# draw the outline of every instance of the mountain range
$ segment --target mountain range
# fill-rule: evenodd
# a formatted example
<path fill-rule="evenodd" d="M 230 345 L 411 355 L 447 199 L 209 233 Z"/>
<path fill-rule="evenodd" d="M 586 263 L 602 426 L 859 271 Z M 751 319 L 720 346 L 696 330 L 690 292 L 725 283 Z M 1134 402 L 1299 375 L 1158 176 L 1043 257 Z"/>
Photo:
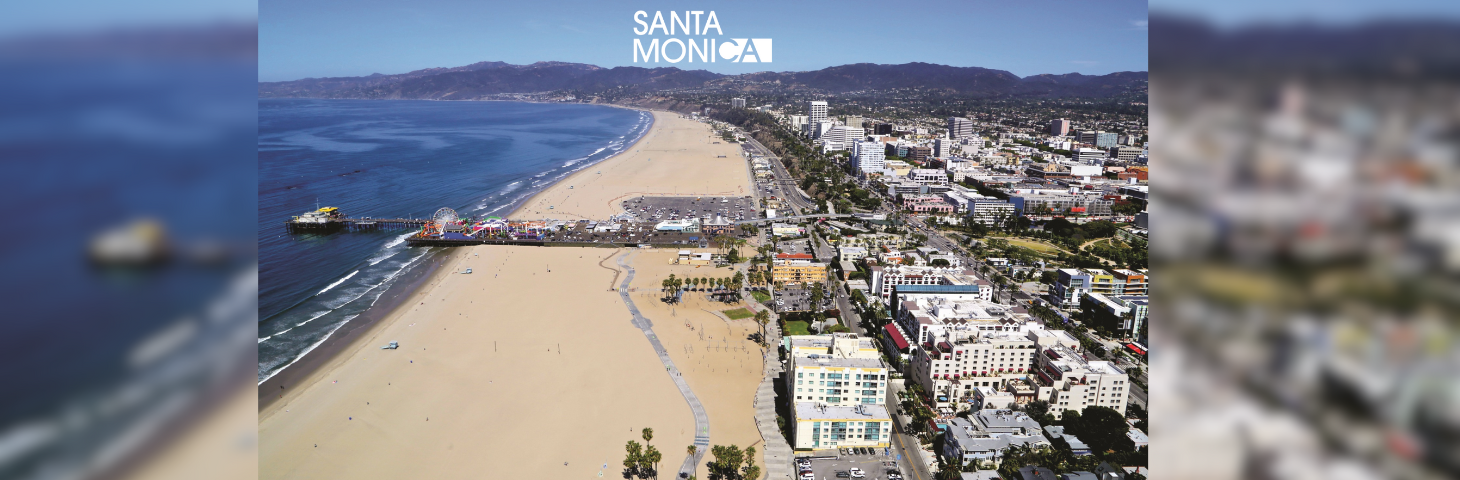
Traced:
<path fill-rule="evenodd" d="M 260 98 L 343 98 L 467 100 L 500 94 L 569 91 L 591 94 L 613 91 L 623 93 L 648 93 L 687 89 L 775 93 L 795 91 L 835 94 L 904 89 L 918 89 L 959 95 L 1057 97 L 1109 97 L 1145 88 L 1148 72 L 1119 72 L 1100 76 L 1078 74 L 1018 76 L 1006 71 L 974 67 L 957 67 L 925 63 L 890 65 L 861 63 L 801 72 L 762 72 L 737 75 L 724 75 L 701 70 L 684 70 L 673 67 L 648 68 L 636 67 L 605 68 L 582 63 L 542 62 L 519 66 L 502 62 L 481 62 L 459 67 L 426 69 L 392 75 L 375 74 L 359 77 L 309 78 L 291 81 L 258 83 Z"/>

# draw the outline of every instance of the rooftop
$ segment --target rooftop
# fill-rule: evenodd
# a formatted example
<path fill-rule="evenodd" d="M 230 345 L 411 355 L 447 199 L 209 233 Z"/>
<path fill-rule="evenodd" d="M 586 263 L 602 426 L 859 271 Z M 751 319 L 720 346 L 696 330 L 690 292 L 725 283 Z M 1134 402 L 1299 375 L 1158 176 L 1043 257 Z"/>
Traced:
<path fill-rule="evenodd" d="M 885 406 L 881 405 L 869 405 L 837 406 L 811 402 L 799 402 L 795 404 L 797 420 L 839 420 L 862 421 L 890 421 L 890 417 Z"/>

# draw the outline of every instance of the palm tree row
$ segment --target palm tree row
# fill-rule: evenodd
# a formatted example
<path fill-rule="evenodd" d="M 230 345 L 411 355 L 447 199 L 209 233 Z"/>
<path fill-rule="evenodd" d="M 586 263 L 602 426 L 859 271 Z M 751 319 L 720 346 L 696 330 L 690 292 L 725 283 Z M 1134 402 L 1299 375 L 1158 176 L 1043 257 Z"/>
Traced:
<path fill-rule="evenodd" d="M 645 444 L 641 446 L 637 441 L 631 440 L 626 444 L 626 456 L 623 462 L 627 478 L 638 477 L 642 479 L 657 478 L 658 464 L 662 459 L 662 455 L 654 446 L 647 444 L 653 437 L 653 428 L 644 428 L 642 434 Z"/>

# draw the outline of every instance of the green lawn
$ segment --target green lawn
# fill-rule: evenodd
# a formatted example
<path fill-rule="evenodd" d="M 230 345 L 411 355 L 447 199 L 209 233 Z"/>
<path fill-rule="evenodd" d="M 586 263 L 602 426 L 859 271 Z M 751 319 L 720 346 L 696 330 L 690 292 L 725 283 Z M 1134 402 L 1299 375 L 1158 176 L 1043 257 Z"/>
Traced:
<path fill-rule="evenodd" d="M 1030 249 L 1040 253 L 1052 254 L 1059 250 L 1055 247 L 1046 243 L 1016 238 L 1002 238 L 1005 240 L 1011 245 Z"/>
<path fill-rule="evenodd" d="M 791 335 L 811 335 L 808 329 L 809 323 L 802 321 L 787 321 L 785 324 L 784 335 L 790 336 Z"/>
<path fill-rule="evenodd" d="M 756 299 L 757 302 L 762 303 L 768 302 L 771 300 L 771 296 L 767 293 L 759 291 L 751 291 L 752 296 Z"/>
<path fill-rule="evenodd" d="M 734 309 L 722 311 L 726 316 L 733 320 L 737 320 L 746 318 L 750 318 L 755 315 L 745 308 L 737 308 Z"/>

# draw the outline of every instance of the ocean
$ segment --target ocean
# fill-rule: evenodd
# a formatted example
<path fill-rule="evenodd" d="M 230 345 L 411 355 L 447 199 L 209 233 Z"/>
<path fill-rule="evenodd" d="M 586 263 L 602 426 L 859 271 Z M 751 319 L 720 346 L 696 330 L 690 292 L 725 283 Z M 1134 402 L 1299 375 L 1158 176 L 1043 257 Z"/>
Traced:
<path fill-rule="evenodd" d="M 650 129 L 653 117 L 646 112 L 594 105 L 494 102 L 278 99 L 261 99 L 258 105 L 258 236 L 259 272 L 258 379 L 260 383 L 292 364 L 368 308 L 409 269 L 430 261 L 438 249 L 405 247 L 410 230 L 289 234 L 283 222 L 319 206 L 337 206 L 347 217 L 428 217 L 440 207 L 452 208 L 464 217 L 505 216 L 525 199 L 564 177 L 624 150 Z"/>

